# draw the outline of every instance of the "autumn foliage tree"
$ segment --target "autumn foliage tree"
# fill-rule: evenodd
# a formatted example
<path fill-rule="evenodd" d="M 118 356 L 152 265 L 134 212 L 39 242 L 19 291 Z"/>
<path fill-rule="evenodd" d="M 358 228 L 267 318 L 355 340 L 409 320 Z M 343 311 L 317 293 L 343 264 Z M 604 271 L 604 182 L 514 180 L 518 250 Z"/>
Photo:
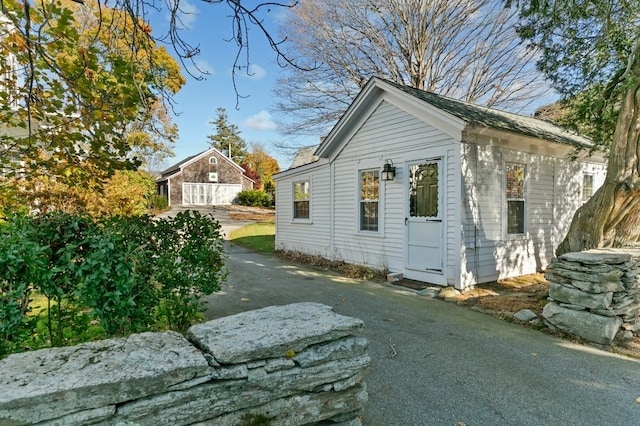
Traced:
<path fill-rule="evenodd" d="M 519 3 L 522 13 L 521 36 L 539 48 L 543 54 L 538 64 L 557 90 L 572 102 L 572 107 L 593 127 L 602 129 L 602 140 L 610 140 L 606 179 L 602 187 L 576 212 L 567 235 L 556 251 L 558 255 L 569 252 L 605 247 L 620 247 L 637 241 L 640 235 L 640 3 L 636 0 L 578 0 L 570 2 L 551 0 L 533 0 Z M 615 126 L 607 126 L 608 122 L 615 122 Z"/>
<path fill-rule="evenodd" d="M 244 165 L 255 171 L 259 180 L 263 187 L 269 186 L 273 183 L 272 176 L 280 171 L 280 168 L 276 159 L 275 159 L 268 154 L 262 144 L 255 142 L 251 144 L 251 151 L 247 156 Z"/>
<path fill-rule="evenodd" d="M 155 45 L 147 36 L 151 29 L 142 21 L 132 20 L 128 12 L 107 8 L 95 0 L 79 4 L 69 0 L 53 0 L 35 3 L 7 0 L 2 2 L 2 34 L 0 38 L 0 54 L 7 59 L 0 64 L 0 72 L 4 77 L 0 108 L 0 165 L 4 181 L 0 189 L 18 197 L 30 187 L 25 182 L 41 182 L 31 188 L 43 188 L 45 182 L 84 187 L 92 190 L 99 189 L 116 170 L 135 170 L 141 162 L 132 154 L 135 149 L 151 146 L 148 139 L 132 137 L 136 131 L 147 131 L 158 109 L 157 101 L 167 94 L 175 93 L 184 83 L 179 66 L 163 48 Z M 143 123 L 136 129 L 133 123 Z"/>

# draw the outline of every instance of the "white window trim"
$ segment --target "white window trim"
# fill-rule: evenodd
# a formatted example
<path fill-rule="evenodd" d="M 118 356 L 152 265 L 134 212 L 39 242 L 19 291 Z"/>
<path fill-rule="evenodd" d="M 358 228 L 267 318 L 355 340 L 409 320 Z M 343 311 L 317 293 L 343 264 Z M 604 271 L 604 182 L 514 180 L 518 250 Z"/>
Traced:
<path fill-rule="evenodd" d="M 292 206 L 291 215 L 291 223 L 300 223 L 309 224 L 313 223 L 313 186 L 313 182 L 311 176 L 307 178 L 303 179 L 296 179 L 291 182 L 291 208 Z M 304 183 L 308 181 L 309 189 L 309 218 L 295 218 L 295 183 Z"/>
<path fill-rule="evenodd" d="M 595 178 L 594 173 L 588 171 L 584 171 L 582 175 L 581 196 L 581 203 L 583 204 L 587 202 L 593 195 L 595 192 Z M 591 193 L 586 199 L 585 196 L 585 187 L 584 182 L 585 184 L 585 178 L 588 176 L 592 177 L 591 178 Z"/>
<path fill-rule="evenodd" d="M 507 156 L 503 159 L 502 170 L 502 186 L 501 190 L 502 194 L 502 221 L 503 237 L 507 240 L 514 240 L 525 239 L 529 237 L 529 191 L 530 165 L 528 161 L 514 156 Z M 525 176 L 523 184 L 524 200 L 524 232 L 512 234 L 508 233 L 508 201 L 506 192 L 507 184 L 506 169 L 508 163 L 523 165 L 525 168 Z"/>
<path fill-rule="evenodd" d="M 355 184 L 356 191 L 355 204 L 355 234 L 358 235 L 384 238 L 384 227 L 385 221 L 384 215 L 385 207 L 384 203 L 385 199 L 385 182 L 381 178 L 383 164 L 383 161 L 369 160 L 360 162 L 356 165 Z M 361 229 L 360 218 L 360 207 L 361 201 L 360 197 L 361 185 L 360 176 L 363 171 L 377 170 L 379 179 L 378 218 L 378 231 L 363 230 Z"/>
<path fill-rule="evenodd" d="M 209 164 L 212 165 L 217 165 L 217 158 L 213 156 L 212 156 L 210 157 L 209 158 Z"/>

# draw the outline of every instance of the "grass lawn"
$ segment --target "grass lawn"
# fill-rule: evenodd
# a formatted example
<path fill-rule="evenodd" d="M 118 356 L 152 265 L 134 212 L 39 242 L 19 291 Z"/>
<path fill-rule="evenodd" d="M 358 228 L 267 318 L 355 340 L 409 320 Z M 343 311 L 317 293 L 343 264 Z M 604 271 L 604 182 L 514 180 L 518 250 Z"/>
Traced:
<path fill-rule="evenodd" d="M 272 222 L 260 222 L 251 224 L 238 229 L 231 232 L 229 236 L 229 240 L 234 243 L 260 253 L 273 253 L 275 242 L 275 224 Z"/>

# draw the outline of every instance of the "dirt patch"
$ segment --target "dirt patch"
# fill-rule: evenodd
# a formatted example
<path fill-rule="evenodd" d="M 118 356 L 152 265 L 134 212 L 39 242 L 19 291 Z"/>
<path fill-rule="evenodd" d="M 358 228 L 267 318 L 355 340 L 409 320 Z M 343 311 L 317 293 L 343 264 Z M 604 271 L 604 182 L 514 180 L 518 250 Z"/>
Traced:
<path fill-rule="evenodd" d="M 266 208 L 243 206 L 233 205 L 229 207 L 229 217 L 234 220 L 245 221 L 273 222 L 275 219 L 275 210 Z"/>
<path fill-rule="evenodd" d="M 547 302 L 549 284 L 544 278 L 543 274 L 534 274 L 526 276 L 502 280 L 485 284 L 463 293 L 456 297 L 458 304 L 465 306 L 474 306 L 482 310 L 504 314 L 514 314 L 523 309 L 529 309 L 539 315 Z"/>
<path fill-rule="evenodd" d="M 548 292 L 549 284 L 542 274 L 533 274 L 484 284 L 454 297 L 456 304 L 474 309 L 481 312 L 526 326 L 538 329 L 541 331 L 579 343 L 586 343 L 578 338 L 550 329 L 540 322 L 524 322 L 514 319 L 512 315 L 524 309 L 529 309 L 541 317 L 542 310 L 548 301 Z M 636 337 L 628 342 L 621 342 L 615 341 L 611 349 L 613 352 L 640 359 L 640 337 Z"/>

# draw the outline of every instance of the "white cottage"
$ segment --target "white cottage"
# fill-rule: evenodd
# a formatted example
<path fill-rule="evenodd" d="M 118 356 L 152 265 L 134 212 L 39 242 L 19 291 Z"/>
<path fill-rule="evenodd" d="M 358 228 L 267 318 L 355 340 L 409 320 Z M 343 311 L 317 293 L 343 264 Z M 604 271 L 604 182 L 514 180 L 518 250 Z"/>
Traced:
<path fill-rule="evenodd" d="M 373 77 L 367 84 L 316 151 L 317 161 L 276 174 L 276 249 L 297 251 L 404 274 L 406 278 L 463 289 L 481 283 L 543 270 L 554 255 L 554 249 L 564 236 L 575 210 L 602 184 L 606 172 L 603 156 L 580 154 L 572 161 L 577 149 L 591 146 L 590 140 L 545 121 L 469 104 Z"/>

